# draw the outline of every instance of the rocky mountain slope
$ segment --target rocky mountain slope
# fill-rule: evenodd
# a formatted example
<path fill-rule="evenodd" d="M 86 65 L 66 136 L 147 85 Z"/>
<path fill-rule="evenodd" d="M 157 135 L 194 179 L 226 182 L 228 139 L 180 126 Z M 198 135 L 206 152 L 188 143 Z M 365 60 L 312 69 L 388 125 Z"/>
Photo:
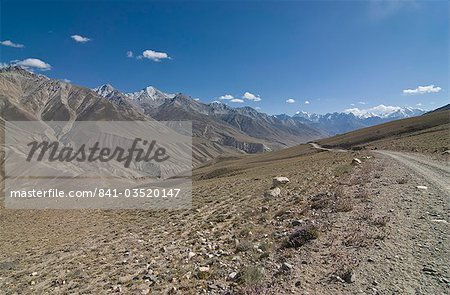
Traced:
<path fill-rule="evenodd" d="M 36 74 L 15 66 L 11 66 L 0 69 L 0 90 L 2 118 L 6 120 L 50 120 L 65 121 L 88 120 L 155 120 L 162 121 L 191 120 L 193 124 L 193 162 L 195 166 L 224 154 L 255 153 L 283 148 L 325 136 L 324 132 L 295 121 L 289 121 L 285 122 L 258 112 L 249 108 L 235 109 L 219 104 L 204 104 L 182 94 L 168 94 L 160 91 L 153 87 L 149 87 L 134 93 L 123 93 L 109 85 L 103 85 L 93 90 L 57 80 L 50 79 L 45 76 Z"/>
<path fill-rule="evenodd" d="M 140 91 L 132 93 L 123 93 L 107 84 L 93 89 L 99 94 L 113 102 L 127 101 L 146 114 L 159 121 L 182 120 L 193 120 L 193 133 L 197 138 L 210 139 L 221 144 L 234 147 L 249 153 L 260 152 L 282 148 L 326 136 L 326 132 L 295 120 L 282 120 L 257 111 L 249 107 L 239 108 L 233 108 L 221 103 L 216 102 L 208 104 L 201 103 L 184 94 L 171 94 L 165 93 L 151 86 L 145 88 Z"/>

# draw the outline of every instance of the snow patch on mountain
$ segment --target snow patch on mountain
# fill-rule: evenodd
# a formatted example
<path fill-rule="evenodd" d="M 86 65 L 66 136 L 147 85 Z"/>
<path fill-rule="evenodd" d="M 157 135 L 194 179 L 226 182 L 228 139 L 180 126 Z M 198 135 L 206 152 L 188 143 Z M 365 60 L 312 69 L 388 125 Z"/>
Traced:
<path fill-rule="evenodd" d="M 133 100 L 137 100 L 141 101 L 146 100 L 158 100 L 171 99 L 175 97 L 175 94 L 170 94 L 163 92 L 152 86 L 149 86 L 137 92 L 127 93 L 124 94 L 130 99 Z"/>
<path fill-rule="evenodd" d="M 364 109 L 354 108 L 347 109 L 342 112 L 348 114 L 352 114 L 359 118 L 365 119 L 373 117 L 388 118 L 406 118 L 423 114 L 425 111 L 421 109 L 408 107 L 403 108 L 398 106 L 387 106 L 382 104 L 371 108 Z"/>

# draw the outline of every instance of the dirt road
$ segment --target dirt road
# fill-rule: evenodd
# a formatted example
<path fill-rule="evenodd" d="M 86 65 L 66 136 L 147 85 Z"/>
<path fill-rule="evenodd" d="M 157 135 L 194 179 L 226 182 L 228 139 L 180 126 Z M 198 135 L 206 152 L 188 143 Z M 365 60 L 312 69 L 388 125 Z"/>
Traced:
<path fill-rule="evenodd" d="M 388 156 L 396 160 L 405 166 L 414 171 L 436 186 L 439 189 L 448 196 L 450 196 L 450 166 L 446 163 L 438 163 L 429 159 L 425 158 L 424 156 L 384 150 L 376 151 L 376 153 Z"/>

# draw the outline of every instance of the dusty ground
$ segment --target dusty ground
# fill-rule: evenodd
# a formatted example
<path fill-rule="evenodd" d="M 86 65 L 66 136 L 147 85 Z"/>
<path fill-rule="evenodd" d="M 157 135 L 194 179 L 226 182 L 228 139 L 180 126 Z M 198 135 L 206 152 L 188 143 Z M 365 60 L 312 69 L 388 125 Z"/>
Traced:
<path fill-rule="evenodd" d="M 200 168 L 194 174 L 194 202 L 192 211 L 154 211 L 46 210 L 38 211 L 0 209 L 0 294 L 109 294 L 113 292 L 128 294 L 410 294 L 448 294 L 450 290 L 448 227 L 449 214 L 448 197 L 440 189 L 402 164 L 383 154 L 372 154 L 368 151 L 341 153 L 317 151 L 307 144 L 270 155 L 226 159 L 211 167 Z M 297 248 L 284 247 L 290 234 L 304 228 L 312 229 L 313 238 Z M 274 176 L 287 176 L 291 181 L 276 198 L 263 197 Z M 350 164 L 353 157 L 363 158 L 372 155 L 356 168 Z M 417 190 L 417 185 L 426 185 L 428 190 Z"/>

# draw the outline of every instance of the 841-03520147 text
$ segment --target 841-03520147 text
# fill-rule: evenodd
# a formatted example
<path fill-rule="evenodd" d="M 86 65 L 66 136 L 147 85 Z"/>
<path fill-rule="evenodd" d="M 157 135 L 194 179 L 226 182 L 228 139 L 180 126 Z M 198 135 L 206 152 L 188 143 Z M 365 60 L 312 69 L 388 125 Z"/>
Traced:
<path fill-rule="evenodd" d="M 120 189 L 104 188 L 96 188 L 91 190 L 74 190 L 66 191 L 58 189 L 51 189 L 41 190 L 37 189 L 25 190 L 11 190 L 9 196 L 12 198 L 118 198 L 122 197 L 129 198 L 176 198 L 182 189 L 176 188 L 135 188 L 119 190 Z"/>

